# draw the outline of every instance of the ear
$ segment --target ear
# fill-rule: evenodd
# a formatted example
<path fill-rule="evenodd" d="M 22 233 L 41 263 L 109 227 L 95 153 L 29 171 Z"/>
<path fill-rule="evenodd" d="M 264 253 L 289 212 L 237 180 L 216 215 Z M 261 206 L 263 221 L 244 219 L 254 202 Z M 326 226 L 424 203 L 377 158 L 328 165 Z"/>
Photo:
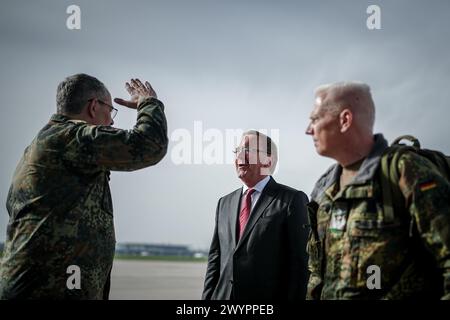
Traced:
<path fill-rule="evenodd" d="M 272 160 L 271 156 L 269 156 L 265 155 L 263 159 L 260 160 L 262 160 L 261 165 L 262 163 L 262 167 L 266 168 L 270 168 L 272 164 Z"/>
<path fill-rule="evenodd" d="M 91 118 L 95 118 L 97 109 L 97 104 L 95 98 L 88 103 L 88 104 L 86 108 L 87 115 Z"/>
<path fill-rule="evenodd" d="M 271 157 L 267 157 L 264 162 L 261 166 L 260 173 L 263 175 L 271 175 L 272 173 L 271 174 L 272 161 Z"/>
<path fill-rule="evenodd" d="M 346 109 L 342 110 L 339 116 L 340 126 L 340 132 L 343 133 L 347 132 L 350 128 L 352 124 L 353 120 L 353 114 L 350 109 Z"/>

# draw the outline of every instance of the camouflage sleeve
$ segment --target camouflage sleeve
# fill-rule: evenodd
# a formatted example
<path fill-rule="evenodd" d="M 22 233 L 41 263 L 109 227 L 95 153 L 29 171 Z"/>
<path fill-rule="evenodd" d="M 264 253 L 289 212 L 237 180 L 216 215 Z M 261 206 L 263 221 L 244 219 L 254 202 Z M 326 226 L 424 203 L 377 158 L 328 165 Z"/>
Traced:
<path fill-rule="evenodd" d="M 137 120 L 135 126 L 130 130 L 125 130 L 111 127 L 77 123 L 71 128 L 64 153 L 64 159 L 77 168 L 87 169 L 91 168 L 96 169 L 102 168 L 106 170 L 129 171 L 135 170 L 150 166 L 159 162 L 166 155 L 168 143 L 166 118 L 164 114 L 164 104 L 155 98 L 148 98 L 139 102 L 137 110 Z"/>
<path fill-rule="evenodd" d="M 317 210 L 318 206 L 316 202 L 312 201 L 307 204 L 308 217 L 310 226 L 310 231 L 309 238 L 307 244 L 308 264 L 308 269 L 310 273 L 308 282 L 307 289 L 306 300 L 320 300 L 323 283 L 321 267 L 322 263 L 322 251 L 321 242 L 319 239 L 317 225 Z"/>
<path fill-rule="evenodd" d="M 399 161 L 400 178 L 399 182 L 399 186 L 405 198 L 407 206 L 415 224 L 423 244 L 434 257 L 437 268 L 442 271 L 443 281 L 443 288 L 444 294 L 443 299 L 450 299 L 450 187 L 449 183 L 439 172 L 429 160 L 414 153 L 406 153 Z"/>
<path fill-rule="evenodd" d="M 320 300 L 322 284 L 323 281 L 317 267 L 318 263 L 321 263 L 317 260 L 315 251 L 317 251 L 316 247 L 317 243 L 311 236 L 307 244 L 307 252 L 309 256 L 308 263 L 308 269 L 310 274 L 307 287 L 307 291 L 306 300 Z"/>

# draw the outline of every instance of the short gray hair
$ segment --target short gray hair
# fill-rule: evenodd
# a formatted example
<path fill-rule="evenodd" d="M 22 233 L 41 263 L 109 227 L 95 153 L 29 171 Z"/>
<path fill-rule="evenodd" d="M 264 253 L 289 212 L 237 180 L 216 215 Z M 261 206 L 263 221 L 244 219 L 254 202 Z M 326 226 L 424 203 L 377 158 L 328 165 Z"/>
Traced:
<path fill-rule="evenodd" d="M 257 141 L 258 147 L 261 146 L 265 146 L 265 150 L 264 150 L 267 156 L 270 156 L 271 160 L 270 174 L 272 174 L 275 170 L 277 164 L 278 158 L 278 152 L 276 144 L 273 141 L 270 137 L 256 130 L 248 130 L 248 131 L 243 132 L 242 137 L 250 135 L 254 135 L 257 137 Z"/>
<path fill-rule="evenodd" d="M 335 103 L 328 104 L 327 102 L 324 106 L 326 109 L 332 112 L 340 112 L 343 107 L 347 106 L 351 108 L 353 112 L 358 113 L 364 121 L 369 125 L 370 129 L 373 129 L 375 118 L 375 107 L 371 93 L 370 86 L 362 82 L 354 81 L 349 81 L 345 82 L 339 82 L 322 85 L 316 88 L 315 93 L 316 96 L 326 94 L 328 98 L 326 100 L 330 99 Z"/>
<path fill-rule="evenodd" d="M 56 98 L 57 106 L 57 113 L 72 115 L 80 114 L 88 100 L 94 98 L 106 98 L 109 94 L 109 93 L 104 84 L 96 78 L 86 74 L 80 74 L 70 75 L 66 78 L 58 85 Z"/>

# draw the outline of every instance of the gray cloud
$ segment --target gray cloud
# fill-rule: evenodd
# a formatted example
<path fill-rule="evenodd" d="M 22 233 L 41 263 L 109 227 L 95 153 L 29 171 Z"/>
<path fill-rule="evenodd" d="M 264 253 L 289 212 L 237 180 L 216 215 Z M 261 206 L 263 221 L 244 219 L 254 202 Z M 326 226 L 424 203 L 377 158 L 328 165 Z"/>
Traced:
<path fill-rule="evenodd" d="M 140 77 L 151 82 L 166 106 L 170 132 L 183 127 L 193 133 L 194 121 L 202 120 L 204 128 L 231 129 L 263 128 L 280 130 L 280 166 L 275 178 L 280 182 L 310 192 L 316 179 L 333 162 L 315 154 L 310 138 L 304 135 L 313 99 L 313 89 L 319 84 L 342 80 L 361 80 L 371 85 L 377 108 L 376 131 L 385 133 L 389 140 L 407 132 L 418 136 L 424 146 L 450 152 L 448 117 L 450 60 L 449 55 L 450 22 L 447 18 L 450 7 L 449 1 L 377 1 L 381 8 L 382 30 L 371 31 L 366 28 L 366 8 L 372 1 L 321 1 L 78 1 L 82 14 L 82 30 L 70 31 L 65 28 L 66 8 L 72 1 L 3 1 L 0 16 L 0 39 L 3 47 L 0 53 L 2 107 L 0 112 L 2 156 L 0 198 L 5 200 L 14 168 L 24 149 L 54 111 L 56 86 L 66 75 L 83 72 L 95 75 L 107 85 L 114 96 L 127 97 L 122 83 L 131 77 Z M 114 202 L 117 240 L 191 244 L 198 247 L 207 247 L 212 233 L 215 209 L 218 198 L 240 186 L 232 165 L 173 165 L 170 152 L 177 143 L 173 141 L 168 156 L 157 166 L 132 173 L 113 173 L 111 183 Z M 130 110 L 120 109 L 116 123 L 118 127 L 131 128 L 136 115 Z M 0 241 L 5 238 L 8 217 L 4 205 L 0 212 Z"/>

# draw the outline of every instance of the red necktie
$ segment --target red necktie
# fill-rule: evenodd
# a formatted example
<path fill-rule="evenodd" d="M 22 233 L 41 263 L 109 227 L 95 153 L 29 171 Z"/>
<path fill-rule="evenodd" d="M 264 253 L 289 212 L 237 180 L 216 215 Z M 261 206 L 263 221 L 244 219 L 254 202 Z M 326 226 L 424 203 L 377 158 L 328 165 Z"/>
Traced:
<path fill-rule="evenodd" d="M 252 203 L 251 200 L 251 195 L 257 190 L 253 189 L 249 189 L 246 191 L 245 200 L 243 206 L 241 209 L 239 217 L 239 230 L 238 228 L 239 239 L 241 238 L 245 227 L 248 221 L 250 215 Z"/>

